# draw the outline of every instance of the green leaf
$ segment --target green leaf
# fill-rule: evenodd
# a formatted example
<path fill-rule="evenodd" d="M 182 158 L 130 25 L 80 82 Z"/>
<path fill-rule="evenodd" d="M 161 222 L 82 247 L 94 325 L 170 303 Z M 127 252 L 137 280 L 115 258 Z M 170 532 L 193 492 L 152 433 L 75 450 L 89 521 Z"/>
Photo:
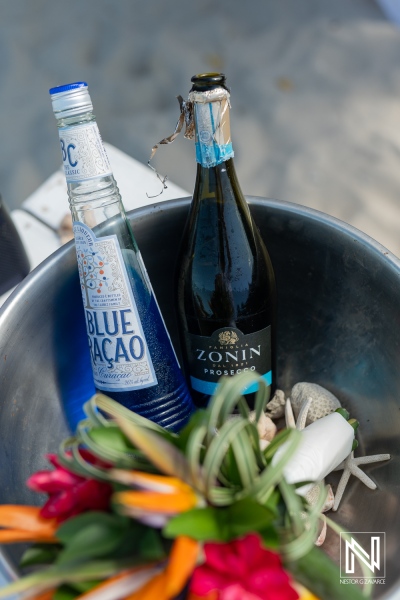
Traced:
<path fill-rule="evenodd" d="M 267 508 L 261 505 L 251 498 L 245 498 L 232 504 L 225 509 L 222 509 L 225 515 L 226 526 L 229 531 L 229 538 L 232 539 L 239 537 L 251 532 L 260 532 L 272 524 L 275 515 Z"/>
<path fill-rule="evenodd" d="M 293 576 L 295 580 L 302 584 L 315 594 L 319 598 L 326 600 L 365 600 L 361 588 L 355 585 L 342 585 L 340 582 L 340 570 L 323 551 L 314 546 L 307 554 L 292 562 L 286 562 L 285 566 Z"/>
<path fill-rule="evenodd" d="M 227 452 L 228 447 L 241 431 L 252 426 L 248 420 L 240 417 L 228 421 L 218 430 L 218 435 L 214 437 L 208 448 L 203 465 L 205 473 L 207 490 L 214 486 L 222 463 Z"/>
<path fill-rule="evenodd" d="M 102 448 L 116 451 L 117 453 L 132 452 L 133 448 L 126 437 L 116 425 L 108 427 L 100 427 L 90 428 L 89 435 L 91 439 Z"/>
<path fill-rule="evenodd" d="M 144 527 L 142 534 L 138 540 L 138 553 L 140 557 L 146 561 L 156 561 L 165 558 L 165 551 L 162 543 L 161 538 L 159 531 L 149 527 Z"/>
<path fill-rule="evenodd" d="M 117 466 L 127 468 L 133 469 L 137 468 L 142 469 L 149 466 L 148 460 L 143 456 L 142 452 L 131 445 L 126 437 L 116 424 L 110 425 L 112 426 L 87 428 L 87 424 L 85 422 L 78 425 L 77 431 L 80 439 L 80 444 L 85 446 L 96 456 Z M 85 461 L 85 465 L 90 469 L 93 467 Z"/>
<path fill-rule="evenodd" d="M 83 581 L 90 581 L 98 578 L 103 579 L 115 574 L 123 569 L 133 566 L 138 561 L 130 560 L 111 560 L 106 559 L 96 561 L 64 565 L 54 565 L 44 570 L 40 571 L 19 579 L 6 586 L 0 588 L 0 598 L 5 598 L 11 595 L 21 593 L 29 590 L 30 595 L 36 592 L 42 591 L 43 587 L 53 588 L 65 583 L 73 583 Z"/>
<path fill-rule="evenodd" d="M 232 446 L 229 446 L 228 448 L 219 472 L 218 477 L 219 482 L 224 486 L 233 488 L 237 487 L 237 491 L 240 491 L 241 487 L 241 479 L 239 469 L 235 457 Z"/>
<path fill-rule="evenodd" d="M 228 507 L 223 509 L 211 507 L 190 510 L 171 519 L 163 530 L 163 535 L 169 538 L 174 538 L 181 535 L 185 535 L 200 541 L 229 541 L 242 536 L 250 532 L 266 530 L 272 523 L 274 516 L 269 509 L 262 506 L 250 498 L 247 498 L 234 503 Z"/>
<path fill-rule="evenodd" d="M 81 476 L 94 478 L 100 480 L 107 480 L 107 470 L 97 467 L 94 465 L 87 462 L 82 456 L 79 449 L 81 445 L 81 440 L 77 437 L 65 439 L 60 445 L 58 455 L 59 462 L 67 469 Z M 78 426 L 78 429 L 81 429 L 87 421 L 81 421 Z"/>
<path fill-rule="evenodd" d="M 95 579 L 97 580 L 86 581 L 71 583 L 70 585 L 71 589 L 72 589 L 81 594 L 85 592 L 87 592 L 99 585 L 103 581 L 100 579 Z"/>
<path fill-rule="evenodd" d="M 254 404 L 255 417 L 256 423 L 258 422 L 262 413 L 266 411 L 266 406 L 270 398 L 271 388 L 261 376 L 258 383 L 259 387 L 256 393 Z"/>
<path fill-rule="evenodd" d="M 61 546 L 57 544 L 35 544 L 28 548 L 24 553 L 20 561 L 19 566 L 23 568 L 30 566 L 37 565 L 52 564 L 55 560 L 60 552 Z"/>
<path fill-rule="evenodd" d="M 285 442 L 286 446 L 277 463 L 273 465 L 270 463 L 255 481 L 250 493 L 256 496 L 259 501 L 263 503 L 264 499 L 268 498 L 274 486 L 282 479 L 284 468 L 297 449 L 301 441 L 301 432 L 291 428 Z"/>
<path fill-rule="evenodd" d="M 198 431 L 201 428 L 206 425 L 207 420 L 208 416 L 208 412 L 203 409 L 199 409 L 194 412 L 189 421 L 184 428 L 179 431 L 179 435 L 176 441 L 176 445 L 181 451 L 186 452 L 187 445 L 193 433 Z"/>
<path fill-rule="evenodd" d="M 199 541 L 223 541 L 224 539 L 218 518 L 218 513 L 216 509 L 211 507 L 205 507 L 207 508 L 195 509 L 190 510 L 173 517 L 163 529 L 163 535 L 168 538 L 175 538 L 181 535 L 185 535 L 193 538 Z"/>
<path fill-rule="evenodd" d="M 254 452 L 251 438 L 249 435 L 249 429 L 257 429 L 253 424 L 249 423 L 249 427 L 239 432 L 237 436 L 232 439 L 231 445 L 240 476 L 240 482 L 243 489 L 247 489 L 251 486 L 254 479 L 258 473 L 258 467 Z"/>
<path fill-rule="evenodd" d="M 189 464 L 185 455 L 176 447 L 160 434 L 145 428 L 141 427 L 134 423 L 116 417 L 118 424 L 133 444 L 137 447 L 141 449 L 146 456 L 162 473 L 176 477 L 181 479 L 190 485 L 194 485 Z"/>
<path fill-rule="evenodd" d="M 57 560 L 57 564 L 62 565 L 66 563 L 95 558 L 106 557 L 116 549 L 124 538 L 126 528 L 129 523 L 129 519 L 115 515 L 99 512 L 93 512 L 80 515 L 62 525 L 57 532 L 57 536 L 66 546 L 60 553 Z"/>
<path fill-rule="evenodd" d="M 282 479 L 279 484 L 279 488 L 282 494 L 283 499 L 285 503 L 287 512 L 290 518 L 292 525 L 292 530 L 295 538 L 297 538 L 303 531 L 305 527 L 305 523 L 300 514 L 304 511 L 302 501 L 300 497 L 296 492 L 296 488 L 288 483 L 285 479 Z"/>
<path fill-rule="evenodd" d="M 100 411 L 97 406 L 97 394 L 94 394 L 83 406 L 83 410 L 87 416 L 87 421 L 91 423 L 92 426 L 102 426 L 106 427 L 112 424 L 111 420 L 106 418 Z"/>
<path fill-rule="evenodd" d="M 78 597 L 84 593 L 88 592 L 100 584 L 103 581 L 99 579 L 98 580 L 83 582 L 79 582 L 71 584 L 64 584 L 59 587 L 53 595 L 53 600 L 73 600 Z"/>
<path fill-rule="evenodd" d="M 291 435 L 292 429 L 288 428 L 281 431 L 274 437 L 270 443 L 265 449 L 263 453 L 267 461 L 270 461 L 279 447 L 284 444 Z"/>
<path fill-rule="evenodd" d="M 275 518 L 278 516 L 278 504 L 281 498 L 280 494 L 278 490 L 273 490 L 266 501 L 262 503 L 264 504 L 262 505 L 269 509 L 269 511 L 273 514 Z"/>
<path fill-rule="evenodd" d="M 71 587 L 67 585 L 61 585 L 56 591 L 53 595 L 53 600 L 73 600 L 77 597 L 79 596 L 79 592 Z"/>
<path fill-rule="evenodd" d="M 118 422 L 123 421 L 132 423 L 140 427 L 155 431 L 161 433 L 165 431 L 162 427 L 146 418 L 128 409 L 119 403 L 103 394 L 100 393 L 95 395 L 94 399 L 97 407 L 109 415 L 115 418 Z"/>
<path fill-rule="evenodd" d="M 207 432 L 206 426 L 199 424 L 199 426 L 192 430 L 186 444 L 186 457 L 187 457 L 191 480 L 195 488 L 200 491 L 205 491 L 205 483 L 204 470 L 201 465 L 201 460 L 204 453 L 204 442 Z"/>
<path fill-rule="evenodd" d="M 234 489 L 225 488 L 220 486 L 214 486 L 208 490 L 208 495 L 209 501 L 216 506 L 226 506 L 234 502 L 240 490 Z"/>
<path fill-rule="evenodd" d="M 287 529 L 281 532 L 281 538 L 280 553 L 282 557 L 289 561 L 294 561 L 298 560 L 309 552 L 314 545 L 317 536 L 316 527 L 305 528 L 299 536 L 293 538 L 290 534 L 290 530 L 288 525 Z M 288 536 L 289 540 L 285 541 Z"/>
<path fill-rule="evenodd" d="M 265 546 L 269 549 L 275 549 L 279 552 L 280 544 L 280 540 L 279 535 L 276 529 L 273 525 L 270 525 L 258 531 L 258 532 L 262 539 Z"/>
<path fill-rule="evenodd" d="M 77 533 L 78 533 L 85 527 L 102 522 L 108 526 L 122 529 L 129 524 L 129 518 L 113 514 L 100 511 L 88 511 L 67 520 L 59 527 L 56 534 L 58 539 L 64 544 L 70 543 Z"/>
<path fill-rule="evenodd" d="M 254 382 L 254 376 L 249 372 L 244 372 L 234 377 L 221 377 L 217 389 L 210 402 L 209 407 L 208 431 L 207 436 L 207 444 L 211 444 L 215 434 L 223 425 L 231 414 L 235 406 L 237 405 L 242 416 L 247 418 L 250 412 L 247 404 L 242 395 L 243 389 L 248 385 Z"/>
<path fill-rule="evenodd" d="M 160 531 L 149 527 L 133 519 L 129 519 L 129 523 L 124 530 L 124 534 L 115 550 L 110 553 L 109 558 L 119 559 L 136 557 L 141 560 L 145 560 L 154 561 L 166 558 L 166 553 L 163 544 Z"/>

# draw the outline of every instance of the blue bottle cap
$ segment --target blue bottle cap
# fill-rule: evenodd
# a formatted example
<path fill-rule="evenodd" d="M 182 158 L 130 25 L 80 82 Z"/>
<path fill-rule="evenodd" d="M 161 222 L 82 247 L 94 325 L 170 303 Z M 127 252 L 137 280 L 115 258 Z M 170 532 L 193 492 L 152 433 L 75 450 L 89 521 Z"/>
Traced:
<path fill-rule="evenodd" d="M 92 112 L 93 108 L 88 89 L 88 86 L 86 82 L 76 82 L 51 88 L 49 91 L 51 98 L 54 113 L 57 119 L 69 117 L 85 113 Z"/>
<path fill-rule="evenodd" d="M 50 95 L 52 95 L 67 91 L 85 87 L 87 88 L 88 86 L 86 82 L 74 82 L 76 83 L 72 83 L 59 86 L 51 88 L 49 91 Z"/>

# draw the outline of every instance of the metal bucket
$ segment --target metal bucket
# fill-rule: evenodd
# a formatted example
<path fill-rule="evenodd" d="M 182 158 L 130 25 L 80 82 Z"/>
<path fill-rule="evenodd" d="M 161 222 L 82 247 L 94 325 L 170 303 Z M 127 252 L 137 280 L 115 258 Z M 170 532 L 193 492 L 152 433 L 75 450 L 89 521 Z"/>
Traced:
<path fill-rule="evenodd" d="M 358 455 L 389 453 L 393 456 L 389 462 L 366 466 L 365 471 L 379 484 L 376 491 L 369 490 L 355 478 L 351 480 L 334 520 L 351 532 L 386 532 L 386 585 L 375 586 L 375 597 L 395 598 L 400 587 L 399 559 L 400 545 L 400 261 L 373 240 L 350 226 L 322 213 L 293 204 L 249 197 L 251 210 L 269 250 L 276 274 L 279 300 L 278 338 L 278 385 L 288 393 L 294 383 L 301 381 L 315 382 L 331 390 L 360 422 Z M 44 453 L 57 450 L 58 443 L 68 434 L 61 405 L 72 397 L 88 398 L 93 390 L 74 246 L 70 243 L 54 254 L 27 277 L 0 310 L 0 503 L 40 503 L 41 499 L 25 487 L 27 476 L 45 466 Z M 190 199 L 165 202 L 130 212 L 131 223 L 174 344 L 178 348 L 172 285 L 174 264 Z M 16 565 L 19 550 L 7 549 L 7 558 Z M 338 552 L 337 542 L 328 539 L 327 551 L 331 554 Z"/>

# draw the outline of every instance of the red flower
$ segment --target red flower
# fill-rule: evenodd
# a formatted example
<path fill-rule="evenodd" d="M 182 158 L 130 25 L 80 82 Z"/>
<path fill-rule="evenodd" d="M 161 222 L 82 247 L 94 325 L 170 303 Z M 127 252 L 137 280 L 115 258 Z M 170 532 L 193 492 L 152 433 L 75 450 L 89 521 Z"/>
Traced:
<path fill-rule="evenodd" d="M 219 591 L 218 600 L 295 600 L 299 598 L 298 594 L 291 586 L 288 574 L 283 570 L 281 561 L 278 554 L 262 547 L 260 538 L 254 534 L 250 534 L 243 538 L 226 544 L 216 543 L 208 543 L 204 544 L 205 563 L 194 570 L 191 585 L 191 592 L 200 597 L 205 596 L 213 591 Z"/>
<path fill-rule="evenodd" d="M 40 516 L 44 518 L 56 518 L 62 521 L 89 510 L 108 510 L 113 489 L 110 484 L 87 478 L 72 473 L 59 463 L 57 456 L 50 453 L 47 458 L 56 469 L 52 471 L 44 470 L 36 473 L 27 480 L 28 488 L 38 492 L 46 493 L 50 496 L 40 511 Z M 80 450 L 82 457 L 92 464 L 103 467 L 107 466 L 86 450 Z"/>

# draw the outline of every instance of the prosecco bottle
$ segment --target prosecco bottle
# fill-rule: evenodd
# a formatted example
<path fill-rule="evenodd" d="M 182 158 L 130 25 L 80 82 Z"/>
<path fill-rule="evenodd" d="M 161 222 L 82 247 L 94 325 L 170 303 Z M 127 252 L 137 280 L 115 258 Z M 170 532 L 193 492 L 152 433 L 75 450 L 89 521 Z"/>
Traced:
<path fill-rule="evenodd" d="M 223 74 L 208 73 L 194 76 L 188 100 L 189 112 L 194 122 L 197 171 L 194 193 L 182 240 L 177 266 L 177 305 L 185 369 L 195 404 L 200 407 L 205 406 L 217 387 L 219 378 L 223 375 L 231 376 L 246 370 L 259 372 L 270 387 L 274 384 L 276 291 L 274 274 L 270 259 L 242 192 L 235 172 L 229 122 L 230 94 Z M 252 395 L 257 387 L 251 386 L 243 392 Z"/>
<path fill-rule="evenodd" d="M 86 82 L 78 82 L 50 89 L 51 100 L 58 125 L 62 156 L 67 183 L 70 207 L 72 215 L 79 274 L 95 387 L 130 409 L 167 428 L 177 430 L 185 424 L 194 408 L 184 377 L 179 366 L 144 265 L 123 206 L 120 194 L 107 157 L 93 113 L 93 109 Z M 72 403 L 64 408 L 72 429 L 81 416 L 81 407 Z"/>

